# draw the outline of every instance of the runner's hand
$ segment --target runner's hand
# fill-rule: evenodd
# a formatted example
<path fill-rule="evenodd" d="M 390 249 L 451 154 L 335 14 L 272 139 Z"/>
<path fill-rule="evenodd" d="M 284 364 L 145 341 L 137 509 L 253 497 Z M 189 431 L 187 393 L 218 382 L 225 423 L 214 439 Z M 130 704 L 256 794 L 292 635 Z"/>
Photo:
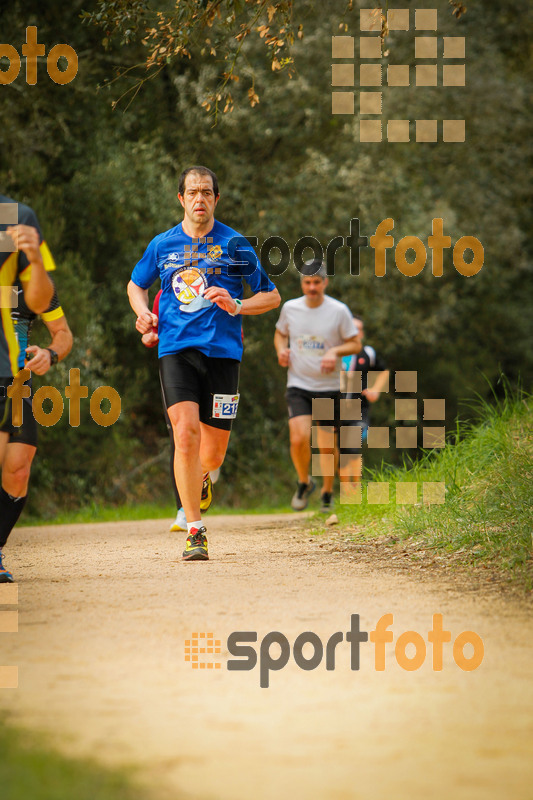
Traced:
<path fill-rule="evenodd" d="M 40 247 L 39 234 L 36 228 L 26 225 L 9 226 L 6 230 L 7 234 L 11 237 L 18 251 L 23 251 L 29 262 L 34 263 L 42 262 Z"/>
<path fill-rule="evenodd" d="M 151 348 L 157 345 L 159 339 L 158 335 L 154 330 L 142 335 L 141 342 L 147 347 Z"/>
<path fill-rule="evenodd" d="M 26 354 L 33 353 L 33 357 L 30 359 L 27 358 L 25 362 L 25 367 L 38 375 L 43 375 L 47 372 L 51 365 L 51 353 L 46 349 L 41 348 L 37 346 L 28 346 L 26 349 Z"/>
<path fill-rule="evenodd" d="M 290 348 L 285 348 L 278 353 L 278 363 L 283 367 L 288 367 L 290 362 Z"/>
<path fill-rule="evenodd" d="M 236 303 L 234 299 L 227 290 L 221 287 L 211 286 L 205 291 L 203 296 L 207 299 L 210 300 L 223 310 L 229 313 L 235 312 L 236 308 Z"/>
<path fill-rule="evenodd" d="M 158 319 L 156 315 L 151 312 L 147 310 L 137 317 L 136 324 L 136 328 L 139 333 L 144 334 L 151 332 L 153 328 L 158 328 Z"/>
<path fill-rule="evenodd" d="M 334 371 L 336 367 L 337 359 L 336 353 L 328 350 L 321 360 L 321 372 L 325 373 L 329 373 Z"/>
<path fill-rule="evenodd" d="M 377 401 L 380 395 L 380 392 L 367 389 L 366 389 L 362 391 L 362 394 L 366 397 L 368 401 L 373 403 Z"/>

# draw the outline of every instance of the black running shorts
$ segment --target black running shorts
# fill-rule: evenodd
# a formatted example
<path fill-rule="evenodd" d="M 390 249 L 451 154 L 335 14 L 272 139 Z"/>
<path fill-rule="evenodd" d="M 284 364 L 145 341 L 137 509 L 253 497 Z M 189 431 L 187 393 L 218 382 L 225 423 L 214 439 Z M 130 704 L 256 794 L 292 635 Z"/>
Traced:
<path fill-rule="evenodd" d="M 326 426 L 334 426 L 337 431 L 341 423 L 340 416 L 340 403 L 341 395 L 340 391 L 333 390 L 326 392 L 309 391 L 302 388 L 292 386 L 287 388 L 285 396 L 288 404 L 289 418 L 305 415 L 312 416 L 312 403 L 313 399 L 333 399 L 333 417 L 328 413 L 321 419 L 314 419 L 313 422 Z"/>
<path fill-rule="evenodd" d="M 363 446 L 366 446 L 368 426 L 369 424 L 369 414 L 367 406 L 361 405 L 361 420 L 342 420 L 341 425 L 346 426 L 361 427 L 361 447 L 343 447 L 341 452 L 345 454 L 350 454 L 357 455 L 362 453 Z M 357 396 L 349 395 L 357 400 Z"/>
<path fill-rule="evenodd" d="M 7 388 L 13 384 L 13 377 L 7 377 L 5 378 L 0 378 L 0 432 L 5 432 L 9 433 L 13 430 L 12 425 L 11 402 L 7 395 Z"/>
<path fill-rule="evenodd" d="M 37 447 L 38 431 L 38 425 L 34 416 L 32 403 L 33 395 L 33 389 L 30 396 L 22 398 L 22 408 L 23 414 L 22 425 L 18 427 L 13 426 L 12 430 L 10 434 L 9 443 L 18 443 L 25 444 Z M 32 389 L 32 381 L 31 377 L 24 383 Z"/>
<path fill-rule="evenodd" d="M 167 409 L 179 402 L 190 401 L 197 403 L 199 407 L 200 421 L 210 426 L 226 430 L 231 430 L 233 418 L 235 417 L 238 403 L 238 388 L 240 363 L 237 359 L 208 357 L 196 349 L 190 348 L 171 355 L 165 355 L 159 359 L 161 385 L 164 404 Z"/>

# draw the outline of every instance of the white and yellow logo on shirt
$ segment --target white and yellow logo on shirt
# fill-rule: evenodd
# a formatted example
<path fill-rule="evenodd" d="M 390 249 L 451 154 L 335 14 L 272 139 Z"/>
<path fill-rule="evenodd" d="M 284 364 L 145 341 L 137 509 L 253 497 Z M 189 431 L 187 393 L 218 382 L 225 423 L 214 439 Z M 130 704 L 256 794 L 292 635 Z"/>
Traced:
<path fill-rule="evenodd" d="M 198 297 L 203 295 L 207 287 L 207 281 L 205 276 L 199 268 L 195 267 L 181 267 L 175 271 L 172 277 L 172 288 L 176 297 L 181 304 L 187 305 L 191 303 Z"/>

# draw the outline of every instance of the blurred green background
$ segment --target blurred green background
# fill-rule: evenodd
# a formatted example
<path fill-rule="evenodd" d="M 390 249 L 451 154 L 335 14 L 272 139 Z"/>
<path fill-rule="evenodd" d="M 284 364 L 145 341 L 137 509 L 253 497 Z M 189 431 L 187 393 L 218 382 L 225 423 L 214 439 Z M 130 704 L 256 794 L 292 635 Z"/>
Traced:
<path fill-rule="evenodd" d="M 393 217 L 395 243 L 408 234 L 428 241 L 433 217 L 441 217 L 453 245 L 463 235 L 477 236 L 485 248 L 485 262 L 480 274 L 467 279 L 454 270 L 450 249 L 445 254 L 443 278 L 431 276 L 429 248 L 426 268 L 414 279 L 401 275 L 389 250 L 387 276 L 374 276 L 372 250 L 362 250 L 360 275 L 350 275 L 348 248 L 338 251 L 330 292 L 366 319 L 366 338 L 394 369 L 418 370 L 418 397 L 446 398 L 447 422 L 451 428 L 463 398 L 490 397 L 490 382 L 498 395 L 500 372 L 513 387 L 521 380 L 530 389 L 532 338 L 531 192 L 527 167 L 531 142 L 530 77 L 526 0 L 509 3 L 467 3 L 467 12 L 456 19 L 448 2 L 416 2 L 416 8 L 439 8 L 439 35 L 466 37 L 466 87 L 383 87 L 383 119 L 466 118 L 465 143 L 359 143 L 357 106 L 354 117 L 331 114 L 331 35 L 354 35 L 358 75 L 359 7 L 299 1 L 294 10 L 294 23 L 303 25 L 304 38 L 294 41 L 294 77 L 271 69 L 262 39 L 250 37 L 243 47 L 239 81 L 232 84 L 234 109 L 214 120 L 201 105 L 216 86 L 222 64 L 191 42 L 191 58 L 172 59 L 132 97 L 111 105 L 145 73 L 138 70 L 100 89 L 122 67 L 142 65 L 146 55 L 137 32 L 126 45 L 116 38 L 103 43 L 107 31 L 80 19 L 81 10 L 100 11 L 97 3 L 76 0 L 67 7 L 49 0 L 15 1 L 1 12 L 2 39 L 21 51 L 26 25 L 38 25 L 38 39 L 48 47 L 67 41 L 79 54 L 79 73 L 71 83 L 60 87 L 49 79 L 44 60 L 38 66 L 38 85 L 26 85 L 23 66 L 18 80 L 1 88 L 0 191 L 35 208 L 58 266 L 57 281 L 62 303 L 76 338 L 72 354 L 41 381 L 64 389 L 70 367 L 78 367 L 90 393 L 102 383 L 116 387 L 122 398 L 122 417 L 112 428 L 99 428 L 85 411 L 80 428 L 69 428 L 67 409 L 57 426 L 42 430 L 40 450 L 33 469 L 30 513 L 44 517 L 95 503 L 172 502 L 168 471 L 168 442 L 161 409 L 156 353 L 141 346 L 125 291 L 132 268 L 153 236 L 182 219 L 176 197 L 178 175 L 185 166 L 204 163 L 217 173 L 222 190 L 217 218 L 251 237 L 282 236 L 292 249 L 301 236 L 312 235 L 326 245 L 334 236 L 348 237 L 351 218 L 360 218 L 362 235 L 371 236 L 382 218 Z M 278 311 L 244 320 L 245 352 L 241 375 L 241 405 L 217 492 L 218 502 L 236 506 L 288 499 L 295 479 L 289 457 L 283 370 L 277 366 L 272 340 Z M 389 34 L 382 64 L 414 64 L 414 30 Z M 284 301 L 299 294 L 298 274 L 292 263 L 282 275 L 273 276 Z M 394 425 L 393 394 L 374 406 L 374 423 Z M 370 454 L 367 465 L 401 459 L 394 449 Z M 260 100 L 252 109 L 247 96 L 252 84 Z M 120 13 L 136 3 L 116 3 Z M 48 341 L 42 326 L 34 339 Z M 462 417 L 474 413 L 461 405 Z"/>

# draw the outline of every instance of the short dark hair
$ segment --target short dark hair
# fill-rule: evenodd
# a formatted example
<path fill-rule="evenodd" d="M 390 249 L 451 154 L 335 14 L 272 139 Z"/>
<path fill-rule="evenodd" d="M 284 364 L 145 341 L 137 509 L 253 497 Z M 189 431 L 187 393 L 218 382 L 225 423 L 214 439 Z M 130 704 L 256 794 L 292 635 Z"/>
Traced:
<path fill-rule="evenodd" d="M 307 261 L 298 269 L 302 278 L 308 276 L 316 276 L 325 279 L 327 276 L 327 272 L 326 267 L 323 261 L 315 258 Z"/>
<path fill-rule="evenodd" d="M 363 323 L 364 323 L 364 319 L 358 314 L 352 314 L 352 316 L 353 318 L 358 320 Z"/>
<path fill-rule="evenodd" d="M 219 195 L 219 188 L 217 176 L 209 169 L 203 166 L 193 166 L 185 169 L 180 175 L 178 185 L 178 193 L 183 195 L 185 187 L 185 183 L 187 175 L 192 172 L 202 175 L 206 175 L 211 176 L 215 197 Z"/>

